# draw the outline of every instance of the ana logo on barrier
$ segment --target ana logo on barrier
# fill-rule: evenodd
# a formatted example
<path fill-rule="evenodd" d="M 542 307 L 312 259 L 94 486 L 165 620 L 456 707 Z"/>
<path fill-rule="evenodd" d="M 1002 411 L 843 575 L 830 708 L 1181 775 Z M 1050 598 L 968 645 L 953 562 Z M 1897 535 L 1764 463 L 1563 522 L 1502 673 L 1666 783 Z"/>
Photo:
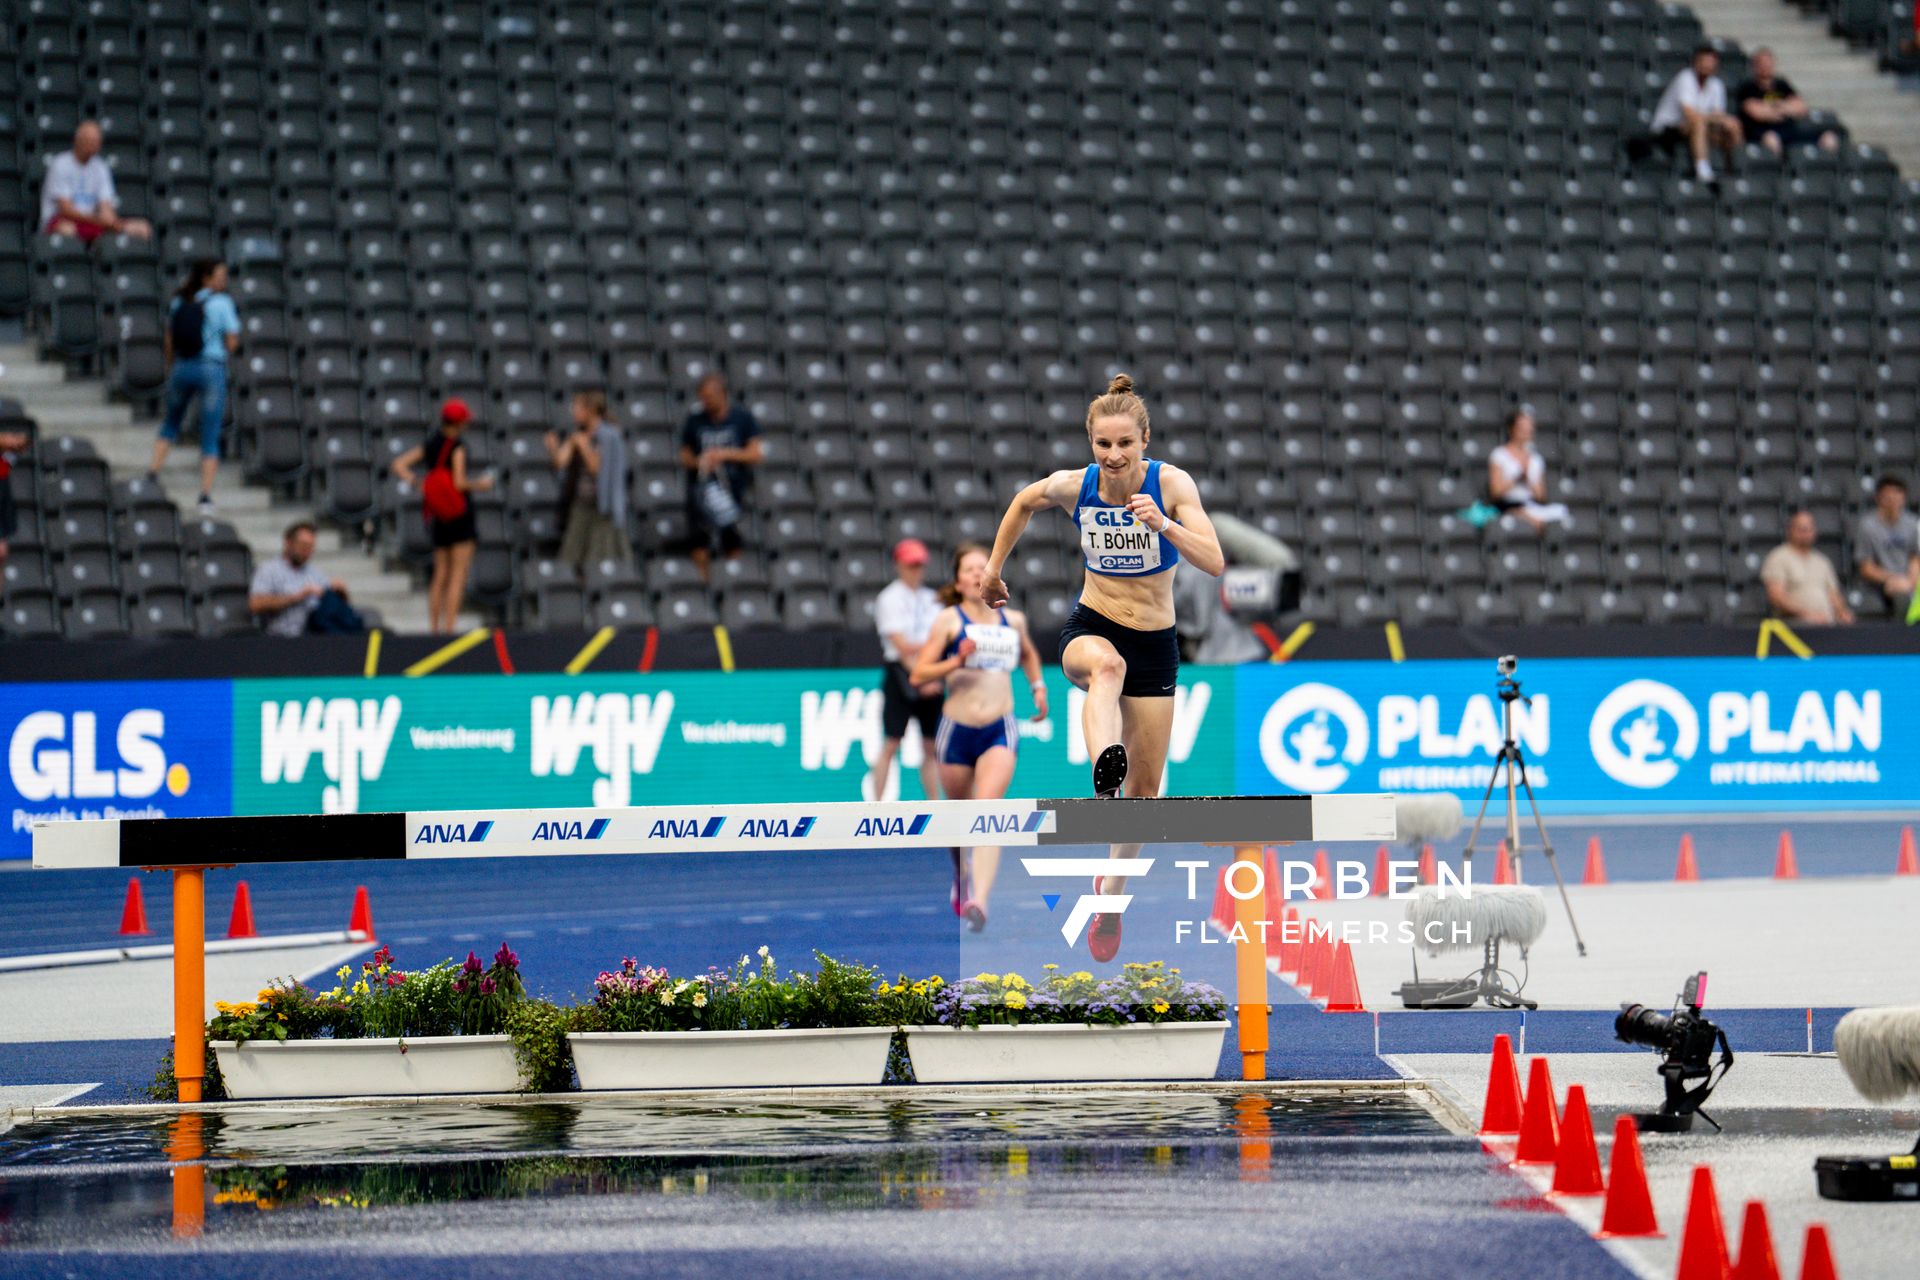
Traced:
<path fill-rule="evenodd" d="M 610 820 L 602 818 L 586 823 L 578 821 L 542 821 L 537 824 L 532 839 L 537 842 L 555 841 L 600 840 L 610 825 Z"/>
<path fill-rule="evenodd" d="M 792 821 L 787 819 L 749 818 L 743 820 L 740 834 L 743 839 L 797 839 L 809 836 L 817 818 L 809 814 Z"/>
<path fill-rule="evenodd" d="M 1262 720 L 1258 738 L 1260 754 L 1271 775 L 1292 790 L 1303 792 L 1337 791 L 1366 757 L 1369 743 L 1369 719 L 1356 701 L 1342 690 L 1323 683 L 1309 682 L 1291 689 L 1275 701 Z"/>
<path fill-rule="evenodd" d="M 495 824 L 490 820 L 469 823 L 423 824 L 413 839 L 415 844 L 468 844 L 484 842 Z"/>
<path fill-rule="evenodd" d="M 917 836 L 925 831 L 932 817 L 928 812 L 912 815 L 911 820 L 900 817 L 871 817 L 859 819 L 854 835 L 858 837 Z"/>
<path fill-rule="evenodd" d="M 721 815 L 707 818 L 667 819 L 655 820 L 650 829 L 648 838 L 657 840 L 706 839 L 718 835 L 724 826 L 725 819 Z"/>
<path fill-rule="evenodd" d="M 1684 762 L 1693 758 L 1699 743 L 1699 717 L 1689 700 L 1675 688 L 1655 680 L 1637 679 L 1618 686 L 1598 704 L 1590 724 L 1589 743 L 1595 761 L 1608 776 L 1625 785 L 1641 789 L 1658 789 L 1671 782 Z"/>
<path fill-rule="evenodd" d="M 1036 810 L 1032 813 L 1023 815 L 1018 813 L 980 815 L 973 820 L 968 834 L 983 835 L 998 835 L 1010 833 L 1037 832 L 1047 816 L 1045 811 Z"/>

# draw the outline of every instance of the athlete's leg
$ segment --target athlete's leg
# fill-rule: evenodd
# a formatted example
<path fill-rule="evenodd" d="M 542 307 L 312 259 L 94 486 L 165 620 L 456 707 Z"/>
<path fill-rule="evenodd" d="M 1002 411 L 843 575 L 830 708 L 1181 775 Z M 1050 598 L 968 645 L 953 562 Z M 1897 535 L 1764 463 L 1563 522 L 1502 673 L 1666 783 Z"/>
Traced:
<path fill-rule="evenodd" d="M 892 765 L 902 741 L 896 737 L 885 737 L 882 742 L 870 772 L 871 798 L 877 801 L 884 798 Z"/>
<path fill-rule="evenodd" d="M 1173 724 L 1174 699 L 1170 697 L 1127 697 L 1119 700 L 1125 730 L 1123 740 L 1129 756 L 1129 770 L 1124 793 L 1130 797 L 1153 797 L 1158 795 Z M 1116 844 L 1110 847 L 1110 856 L 1117 859 L 1137 857 L 1142 846 L 1138 844 Z M 1125 877 L 1108 875 L 1103 882 L 1103 893 L 1124 893 Z"/>
<path fill-rule="evenodd" d="M 440 634 L 441 603 L 444 597 L 451 568 L 451 549 L 446 547 L 435 547 L 432 552 L 432 567 L 428 590 L 430 622 L 430 634 Z"/>
<path fill-rule="evenodd" d="M 471 566 L 477 545 L 473 540 L 456 544 L 450 550 L 450 564 L 445 598 L 443 604 L 446 633 L 451 634 L 456 630 L 458 623 L 458 614 L 462 604 Z"/>
<path fill-rule="evenodd" d="M 985 752 L 975 764 L 972 786 L 973 797 L 977 799 L 997 799 L 1005 796 L 1013 776 L 1016 760 L 1015 751 L 1005 747 L 994 747 Z M 988 903 L 996 878 L 1002 852 L 1000 846 L 975 846 L 972 856 L 972 898 L 984 907 Z"/>
<path fill-rule="evenodd" d="M 919 775 L 926 798 L 934 799 L 939 797 L 943 788 L 940 768 L 934 743 L 923 734 L 921 739 L 922 745 L 922 758 L 919 768 Z"/>
<path fill-rule="evenodd" d="M 971 798 L 974 775 L 972 766 L 938 762 L 936 766 L 941 790 L 929 792 L 929 799 L 943 792 L 947 799 L 958 800 Z M 956 915 L 964 916 L 966 905 L 973 893 L 969 876 L 968 850 L 962 847 L 952 847 L 950 851 L 953 861 L 953 884 L 950 896 L 952 908 Z M 927 750 L 927 758 L 932 760 L 937 750 L 930 744 Z"/>
<path fill-rule="evenodd" d="M 1086 693 L 1082 715 L 1083 736 L 1092 764 L 1094 794 L 1107 797 L 1118 793 L 1129 769 L 1127 750 L 1123 747 L 1119 704 L 1128 666 L 1113 643 L 1099 636 L 1085 635 L 1074 638 L 1061 657 L 1064 674 Z"/>

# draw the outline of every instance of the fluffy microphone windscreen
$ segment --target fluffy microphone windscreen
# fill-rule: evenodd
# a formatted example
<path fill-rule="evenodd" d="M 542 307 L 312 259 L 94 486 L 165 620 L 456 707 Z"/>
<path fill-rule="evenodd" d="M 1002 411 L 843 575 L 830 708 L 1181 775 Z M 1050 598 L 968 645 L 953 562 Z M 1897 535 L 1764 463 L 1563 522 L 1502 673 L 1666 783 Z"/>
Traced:
<path fill-rule="evenodd" d="M 1920 1090 L 1920 1006 L 1857 1009 L 1844 1016 L 1836 1026 L 1834 1036 L 1835 1050 L 1844 1069 L 1859 1093 L 1870 1101 L 1882 1102 L 1894 1100 L 1912 1090 Z"/>
<path fill-rule="evenodd" d="M 1397 827 L 1400 840 L 1411 845 L 1429 841 L 1449 839 L 1459 832 L 1463 824 L 1463 807 L 1458 797 L 1450 793 L 1422 795 L 1397 795 L 1396 800 Z"/>

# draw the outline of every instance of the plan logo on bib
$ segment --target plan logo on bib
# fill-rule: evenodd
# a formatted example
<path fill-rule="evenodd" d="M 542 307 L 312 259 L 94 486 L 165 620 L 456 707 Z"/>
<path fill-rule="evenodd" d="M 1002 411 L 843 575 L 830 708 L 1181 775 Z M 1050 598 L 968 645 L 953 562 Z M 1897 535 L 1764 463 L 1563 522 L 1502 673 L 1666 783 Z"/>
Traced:
<path fill-rule="evenodd" d="M 1600 702 L 1590 723 L 1589 743 L 1595 761 L 1610 778 L 1639 790 L 1664 787 L 1678 775 L 1681 765 L 1693 757 L 1699 745 L 1699 718 L 1691 702 L 1675 688 L 1657 681 L 1638 678 L 1617 687 Z"/>
<path fill-rule="evenodd" d="M 1344 691 L 1324 683 L 1308 682 L 1291 689 L 1274 702 L 1262 720 L 1258 737 L 1259 751 L 1269 773 L 1292 791 L 1312 793 L 1334 791 L 1344 785 L 1367 756 L 1370 734 L 1368 717 L 1358 703 Z"/>

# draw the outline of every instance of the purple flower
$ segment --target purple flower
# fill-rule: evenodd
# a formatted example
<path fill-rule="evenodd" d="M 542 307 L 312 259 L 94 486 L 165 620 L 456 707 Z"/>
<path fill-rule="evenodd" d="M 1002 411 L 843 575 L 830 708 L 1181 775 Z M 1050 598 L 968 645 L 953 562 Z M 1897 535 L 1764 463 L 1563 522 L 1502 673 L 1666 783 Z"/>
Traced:
<path fill-rule="evenodd" d="M 494 980 L 490 976 L 481 978 L 479 986 L 479 994 L 483 997 L 493 995 L 495 988 Z"/>
<path fill-rule="evenodd" d="M 463 972 L 470 974 L 478 974 L 482 971 L 483 966 L 476 953 L 471 950 L 463 966 Z"/>
<path fill-rule="evenodd" d="M 454 979 L 451 985 L 452 991 L 456 994 L 465 994 L 467 987 L 467 979 L 464 977 Z"/>
<path fill-rule="evenodd" d="M 518 957 L 504 940 L 494 958 L 495 966 L 511 971 L 517 970 Z"/>

